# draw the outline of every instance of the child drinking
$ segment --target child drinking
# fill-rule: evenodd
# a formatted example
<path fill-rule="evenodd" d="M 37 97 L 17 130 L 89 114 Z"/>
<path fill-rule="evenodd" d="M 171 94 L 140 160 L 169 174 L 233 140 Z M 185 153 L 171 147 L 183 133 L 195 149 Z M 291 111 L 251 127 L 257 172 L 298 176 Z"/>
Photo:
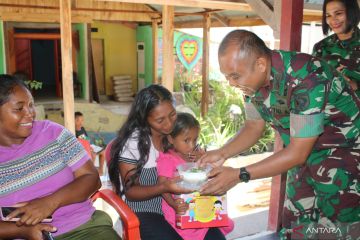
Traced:
<path fill-rule="evenodd" d="M 197 160 L 204 151 L 198 148 L 197 142 L 200 131 L 200 126 L 198 121 L 190 113 L 178 113 L 176 122 L 171 134 L 164 139 L 164 153 L 160 153 L 157 163 L 158 179 L 159 182 L 164 181 L 168 178 L 171 178 L 175 176 L 177 166 L 186 162 L 192 162 Z M 170 193 L 162 194 L 163 198 L 162 203 L 162 208 L 165 218 L 184 240 L 202 239 L 206 240 L 217 239 L 217 240 L 226 239 L 224 235 L 233 230 L 233 222 L 229 221 L 229 227 L 213 228 L 181 229 L 177 228 L 175 219 L 176 217 L 176 213 L 182 215 L 186 212 L 189 207 L 182 198 L 174 198 Z"/>

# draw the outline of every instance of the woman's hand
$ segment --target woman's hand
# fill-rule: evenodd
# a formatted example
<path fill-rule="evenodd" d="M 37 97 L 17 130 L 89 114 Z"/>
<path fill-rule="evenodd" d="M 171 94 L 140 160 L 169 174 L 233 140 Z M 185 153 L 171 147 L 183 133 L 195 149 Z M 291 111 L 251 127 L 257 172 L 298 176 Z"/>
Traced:
<path fill-rule="evenodd" d="M 356 91 L 358 90 L 358 86 L 357 82 L 352 80 L 348 77 L 343 74 L 342 75 L 344 78 L 349 84 L 352 89 L 352 90 Z M 341 73 L 345 67 L 346 66 L 341 65 L 335 69 L 337 70 L 337 71 Z"/>
<path fill-rule="evenodd" d="M 214 168 L 209 174 L 208 176 L 210 179 L 200 190 L 201 195 L 213 195 L 218 196 L 223 195 L 230 189 L 240 182 L 239 177 L 239 169 L 237 169 L 229 167 L 217 167 L 219 168 Z"/>
<path fill-rule="evenodd" d="M 353 91 L 357 91 L 358 89 L 358 87 L 357 82 L 353 81 L 349 78 L 347 76 L 343 75 L 343 76 L 345 79 L 349 84 Z"/>
<path fill-rule="evenodd" d="M 190 193 L 194 191 L 192 190 L 186 189 L 179 186 L 178 184 L 182 179 L 179 175 L 178 177 L 170 178 L 166 181 L 165 181 L 161 184 L 164 184 L 164 193 L 168 193 L 179 194 Z"/>
<path fill-rule="evenodd" d="M 25 226 L 21 227 L 21 237 L 23 237 L 28 240 L 43 240 L 43 231 L 49 232 L 53 232 L 56 231 L 56 228 L 52 226 L 45 224 L 38 224 L 34 226 Z"/>
<path fill-rule="evenodd" d="M 214 150 L 206 152 L 203 156 L 202 155 L 198 161 L 199 166 L 203 166 L 208 163 L 209 165 L 210 163 L 213 167 L 217 167 L 222 166 L 226 159 L 223 155 L 220 149 Z"/>
<path fill-rule="evenodd" d="M 174 204 L 175 203 L 173 207 L 176 213 L 176 214 L 183 215 L 185 214 L 188 209 L 188 204 L 186 203 L 185 202 L 182 198 L 178 198 L 174 200 Z"/>
<path fill-rule="evenodd" d="M 13 218 L 17 216 L 21 216 L 19 220 L 16 223 L 17 226 L 27 225 L 28 226 L 32 225 L 36 225 L 49 216 L 51 216 L 53 213 L 57 208 L 57 204 L 48 197 L 46 197 L 42 198 L 36 199 L 26 203 L 18 205 L 19 207 L 8 215 L 6 218 L 7 220 Z"/>
<path fill-rule="evenodd" d="M 54 232 L 58 230 L 54 227 L 50 225 L 46 224 L 38 224 L 34 226 L 25 226 L 25 225 L 20 227 L 16 226 L 14 222 L 12 222 L 0 221 L 0 239 L 17 239 L 22 238 L 20 239 L 35 240 L 42 240 L 43 238 L 43 232 Z"/>
<path fill-rule="evenodd" d="M 340 64 L 341 65 L 337 67 L 336 70 L 341 73 L 345 66 Z"/>

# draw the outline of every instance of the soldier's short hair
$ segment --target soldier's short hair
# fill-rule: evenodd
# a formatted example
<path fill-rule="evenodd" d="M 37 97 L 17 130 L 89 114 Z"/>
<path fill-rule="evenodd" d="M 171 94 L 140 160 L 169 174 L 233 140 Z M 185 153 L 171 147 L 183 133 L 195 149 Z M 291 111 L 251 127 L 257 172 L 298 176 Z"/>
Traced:
<path fill-rule="evenodd" d="M 225 54 L 227 49 L 231 46 L 236 46 L 239 53 L 239 59 L 247 58 L 253 56 L 270 56 L 270 49 L 266 45 L 262 39 L 252 32 L 245 30 L 234 30 L 226 35 L 222 41 L 219 47 L 218 55 L 221 56 Z"/>

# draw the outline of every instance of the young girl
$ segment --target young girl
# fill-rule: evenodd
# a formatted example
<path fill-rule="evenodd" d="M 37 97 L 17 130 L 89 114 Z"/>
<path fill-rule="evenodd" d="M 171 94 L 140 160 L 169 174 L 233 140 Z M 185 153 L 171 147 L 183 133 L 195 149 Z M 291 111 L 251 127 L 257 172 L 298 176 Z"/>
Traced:
<path fill-rule="evenodd" d="M 189 113 L 178 113 L 174 128 L 172 132 L 164 141 L 165 153 L 160 153 L 157 164 L 157 168 L 159 177 L 158 181 L 161 182 L 173 177 L 176 171 L 176 167 L 182 163 L 195 161 L 204 151 L 198 149 L 197 141 L 200 130 L 199 122 Z M 220 240 L 225 238 L 224 234 L 229 233 L 233 228 L 233 222 L 231 221 L 229 227 L 215 228 L 183 229 L 176 228 L 175 217 L 176 213 L 180 214 L 184 214 L 188 208 L 188 205 L 181 199 L 174 199 L 170 193 L 163 194 L 162 208 L 165 218 L 170 224 L 181 236 L 184 240 L 203 239 L 208 240 L 215 239 Z"/>

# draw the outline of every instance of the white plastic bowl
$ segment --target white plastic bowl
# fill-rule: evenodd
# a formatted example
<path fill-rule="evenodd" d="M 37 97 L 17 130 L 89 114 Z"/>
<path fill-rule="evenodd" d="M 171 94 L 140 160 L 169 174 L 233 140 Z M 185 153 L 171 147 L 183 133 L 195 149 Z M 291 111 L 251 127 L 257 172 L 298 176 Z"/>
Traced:
<path fill-rule="evenodd" d="M 197 190 L 206 182 L 208 178 L 207 175 L 211 170 L 212 169 L 210 165 L 206 165 L 205 167 L 200 168 L 196 166 L 196 163 L 192 162 L 189 162 L 182 164 L 177 167 L 178 174 L 182 177 L 182 181 L 180 183 L 181 186 L 188 189 Z"/>

